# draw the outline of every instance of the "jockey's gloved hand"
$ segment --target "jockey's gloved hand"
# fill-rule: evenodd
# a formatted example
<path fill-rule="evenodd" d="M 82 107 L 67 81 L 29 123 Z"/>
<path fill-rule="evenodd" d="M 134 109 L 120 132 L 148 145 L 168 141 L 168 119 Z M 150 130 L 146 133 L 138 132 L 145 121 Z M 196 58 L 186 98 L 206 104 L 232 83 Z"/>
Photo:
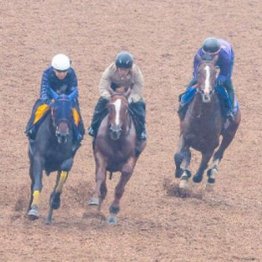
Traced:
<path fill-rule="evenodd" d="M 226 78 L 225 77 L 221 75 L 220 77 L 219 75 L 216 81 L 217 86 L 224 86 L 225 82 L 226 82 Z"/>

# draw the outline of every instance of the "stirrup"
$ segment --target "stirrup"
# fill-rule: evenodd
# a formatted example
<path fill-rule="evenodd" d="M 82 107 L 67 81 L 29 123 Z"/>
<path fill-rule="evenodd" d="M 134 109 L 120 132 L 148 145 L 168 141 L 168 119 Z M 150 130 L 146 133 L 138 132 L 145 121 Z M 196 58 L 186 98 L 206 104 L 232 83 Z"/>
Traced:
<path fill-rule="evenodd" d="M 34 129 L 36 129 L 34 125 L 33 127 L 32 127 L 24 132 L 26 133 L 26 134 L 30 141 L 34 141 L 35 139 L 36 134 L 36 130 Z"/>
<path fill-rule="evenodd" d="M 140 134 L 139 139 L 140 140 L 146 140 L 147 139 L 147 135 L 145 131 L 144 131 Z"/>
<path fill-rule="evenodd" d="M 230 111 L 227 115 L 227 120 L 228 118 L 229 122 L 233 122 L 234 120 L 234 114 L 231 112 Z"/>
<path fill-rule="evenodd" d="M 95 136 L 95 133 L 93 128 L 91 127 L 89 127 L 88 130 L 88 134 L 93 137 Z"/>

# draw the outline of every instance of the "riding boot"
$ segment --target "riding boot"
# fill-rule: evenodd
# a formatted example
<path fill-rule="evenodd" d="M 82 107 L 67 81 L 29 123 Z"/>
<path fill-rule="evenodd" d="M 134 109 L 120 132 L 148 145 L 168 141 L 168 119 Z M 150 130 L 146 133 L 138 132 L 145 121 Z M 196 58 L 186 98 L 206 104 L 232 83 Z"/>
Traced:
<path fill-rule="evenodd" d="M 138 102 L 133 103 L 135 102 L 129 104 L 129 106 L 133 119 L 136 131 L 138 138 L 138 140 L 142 141 L 147 139 L 147 134 L 145 125 L 146 107 L 144 101 L 140 101 Z"/>
<path fill-rule="evenodd" d="M 226 81 L 225 85 L 224 85 L 227 92 L 228 98 L 228 105 L 227 118 L 230 120 L 228 121 L 233 121 L 234 119 L 234 99 L 235 93 L 234 95 L 234 90 L 231 78 L 230 80 Z"/>
<path fill-rule="evenodd" d="M 30 140 L 30 141 L 34 141 L 36 135 L 37 129 L 35 124 L 33 123 L 35 118 L 35 114 L 37 110 L 38 107 L 43 104 L 43 101 L 39 99 L 35 102 L 35 103 L 32 110 L 31 115 L 28 122 L 26 126 L 26 128 L 24 132 Z"/>
<path fill-rule="evenodd" d="M 107 106 L 108 100 L 102 97 L 100 97 L 95 107 L 94 113 L 93 115 L 91 124 L 89 128 L 88 129 L 88 134 L 93 137 L 95 137 L 97 133 L 99 127 L 103 119 L 107 114 L 108 113 Z"/>
<path fill-rule="evenodd" d="M 79 145 L 80 144 L 84 137 L 85 133 L 84 123 L 83 122 L 80 110 L 80 107 L 78 99 L 75 102 L 75 108 L 77 112 L 79 117 L 79 121 L 78 126 L 76 126 L 76 141 Z"/>

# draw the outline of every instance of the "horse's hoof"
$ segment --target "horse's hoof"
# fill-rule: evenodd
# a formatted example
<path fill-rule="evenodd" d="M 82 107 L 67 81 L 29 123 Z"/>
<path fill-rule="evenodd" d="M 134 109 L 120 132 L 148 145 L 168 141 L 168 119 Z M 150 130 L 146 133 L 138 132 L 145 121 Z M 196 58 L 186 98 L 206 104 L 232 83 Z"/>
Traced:
<path fill-rule="evenodd" d="M 186 190 L 189 188 L 188 181 L 187 179 L 181 179 L 180 183 L 179 184 L 179 189 Z"/>
<path fill-rule="evenodd" d="M 113 225 L 117 225 L 117 218 L 115 214 L 110 214 L 107 220 L 108 224 Z"/>
<path fill-rule="evenodd" d="M 217 168 L 211 168 L 213 169 L 209 169 L 207 173 L 208 179 L 207 183 L 212 184 L 216 183 L 215 182 L 215 178 L 218 172 Z"/>
<path fill-rule="evenodd" d="M 54 191 L 51 195 L 50 200 L 50 206 L 54 209 L 58 209 L 60 206 L 60 201 L 61 203 L 60 198 L 61 193 L 55 192 Z"/>
<path fill-rule="evenodd" d="M 99 206 L 99 198 L 95 197 L 93 197 L 88 201 L 88 205 Z"/>
<path fill-rule="evenodd" d="M 47 225 L 51 225 L 52 223 L 52 218 L 51 220 L 47 219 L 46 218 L 45 224 Z"/>
<path fill-rule="evenodd" d="M 39 218 L 39 213 L 37 209 L 35 208 L 33 208 L 29 210 L 27 216 L 28 214 L 28 218 L 31 220 L 35 220 Z"/>
<path fill-rule="evenodd" d="M 207 183 L 205 187 L 205 191 L 209 192 L 213 192 L 214 190 L 214 184 L 210 183 Z"/>
<path fill-rule="evenodd" d="M 198 183 L 200 183 L 202 180 L 203 176 L 199 175 L 195 175 L 193 178 L 193 182 Z"/>

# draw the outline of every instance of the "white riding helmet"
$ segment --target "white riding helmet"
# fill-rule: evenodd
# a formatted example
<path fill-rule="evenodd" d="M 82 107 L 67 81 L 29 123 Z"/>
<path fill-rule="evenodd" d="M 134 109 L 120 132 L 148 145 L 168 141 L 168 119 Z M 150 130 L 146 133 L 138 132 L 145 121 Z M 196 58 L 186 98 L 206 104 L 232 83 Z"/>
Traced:
<path fill-rule="evenodd" d="M 68 70 L 71 67 L 70 62 L 70 58 L 63 54 L 59 54 L 55 55 L 52 59 L 51 66 L 52 64 L 52 66 L 55 70 L 64 71 Z"/>

